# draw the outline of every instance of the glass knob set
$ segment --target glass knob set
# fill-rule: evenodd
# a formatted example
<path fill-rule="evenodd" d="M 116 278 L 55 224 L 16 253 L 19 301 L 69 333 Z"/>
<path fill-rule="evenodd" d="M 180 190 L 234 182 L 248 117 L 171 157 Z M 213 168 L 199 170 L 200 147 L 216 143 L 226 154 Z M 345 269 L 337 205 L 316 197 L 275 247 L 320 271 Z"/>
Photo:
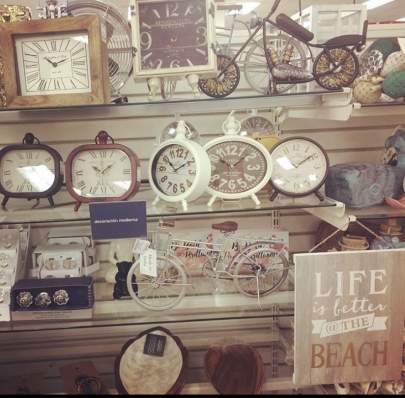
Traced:
<path fill-rule="evenodd" d="M 52 304 L 52 302 L 59 306 L 63 306 L 67 304 L 70 298 L 66 290 L 59 290 L 54 293 L 52 297 L 46 292 L 42 292 L 37 295 L 34 300 L 33 295 L 29 292 L 20 292 L 17 297 L 17 301 L 18 305 L 22 308 L 29 308 L 34 302 L 36 307 L 45 308 Z"/>

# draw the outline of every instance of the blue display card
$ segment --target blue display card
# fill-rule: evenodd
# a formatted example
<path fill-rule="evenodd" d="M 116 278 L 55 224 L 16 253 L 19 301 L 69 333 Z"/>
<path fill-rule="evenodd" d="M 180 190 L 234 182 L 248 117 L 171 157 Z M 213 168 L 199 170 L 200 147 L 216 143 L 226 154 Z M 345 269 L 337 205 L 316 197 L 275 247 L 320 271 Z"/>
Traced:
<path fill-rule="evenodd" d="M 107 240 L 133 238 L 143 237 L 147 236 L 146 201 L 138 201 L 134 202 L 103 202 L 89 203 L 92 235 L 93 240 Z"/>

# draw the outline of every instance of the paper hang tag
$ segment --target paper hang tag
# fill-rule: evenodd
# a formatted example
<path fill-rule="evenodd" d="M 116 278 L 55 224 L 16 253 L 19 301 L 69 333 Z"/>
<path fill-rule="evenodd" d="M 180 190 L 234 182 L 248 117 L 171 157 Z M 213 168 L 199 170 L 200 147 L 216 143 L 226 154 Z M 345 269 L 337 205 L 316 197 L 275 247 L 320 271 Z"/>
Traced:
<path fill-rule="evenodd" d="M 141 254 L 140 259 L 140 271 L 142 274 L 154 277 L 157 277 L 157 254 L 156 250 L 152 249 L 148 249 L 143 253 Z"/>
<path fill-rule="evenodd" d="M 133 249 L 133 253 L 136 254 L 142 254 L 149 248 L 150 244 L 150 243 L 148 240 L 136 239 L 134 243 Z"/>

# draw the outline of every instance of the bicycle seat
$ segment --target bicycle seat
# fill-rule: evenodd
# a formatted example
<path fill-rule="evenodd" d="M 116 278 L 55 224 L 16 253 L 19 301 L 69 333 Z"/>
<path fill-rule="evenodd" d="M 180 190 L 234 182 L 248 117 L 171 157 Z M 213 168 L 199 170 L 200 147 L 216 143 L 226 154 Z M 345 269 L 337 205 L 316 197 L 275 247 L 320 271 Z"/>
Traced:
<path fill-rule="evenodd" d="M 304 42 L 310 42 L 314 38 L 314 34 L 296 22 L 284 13 L 280 13 L 276 18 L 276 22 L 278 26 L 294 37 Z"/>
<path fill-rule="evenodd" d="M 225 232 L 233 232 L 237 230 L 238 228 L 238 224 L 235 222 L 231 221 L 227 221 L 225 222 L 216 224 L 212 224 L 212 227 L 213 229 Z"/>
<path fill-rule="evenodd" d="M 343 35 L 330 39 L 324 43 L 324 45 L 334 47 L 355 46 L 361 43 L 363 39 L 362 35 L 355 34 L 351 34 L 349 35 Z"/>

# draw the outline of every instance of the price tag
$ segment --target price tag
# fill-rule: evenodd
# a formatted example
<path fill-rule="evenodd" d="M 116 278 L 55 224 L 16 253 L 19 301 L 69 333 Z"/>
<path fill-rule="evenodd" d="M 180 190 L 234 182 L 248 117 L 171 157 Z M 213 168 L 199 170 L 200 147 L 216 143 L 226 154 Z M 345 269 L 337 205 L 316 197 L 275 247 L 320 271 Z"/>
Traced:
<path fill-rule="evenodd" d="M 157 254 L 156 250 L 152 249 L 148 249 L 143 253 L 141 254 L 140 259 L 140 271 L 142 274 L 154 277 L 157 277 Z"/>
<path fill-rule="evenodd" d="M 136 254 L 142 254 L 149 248 L 150 244 L 151 243 L 147 240 L 137 239 L 134 243 L 133 249 L 133 253 Z"/>

